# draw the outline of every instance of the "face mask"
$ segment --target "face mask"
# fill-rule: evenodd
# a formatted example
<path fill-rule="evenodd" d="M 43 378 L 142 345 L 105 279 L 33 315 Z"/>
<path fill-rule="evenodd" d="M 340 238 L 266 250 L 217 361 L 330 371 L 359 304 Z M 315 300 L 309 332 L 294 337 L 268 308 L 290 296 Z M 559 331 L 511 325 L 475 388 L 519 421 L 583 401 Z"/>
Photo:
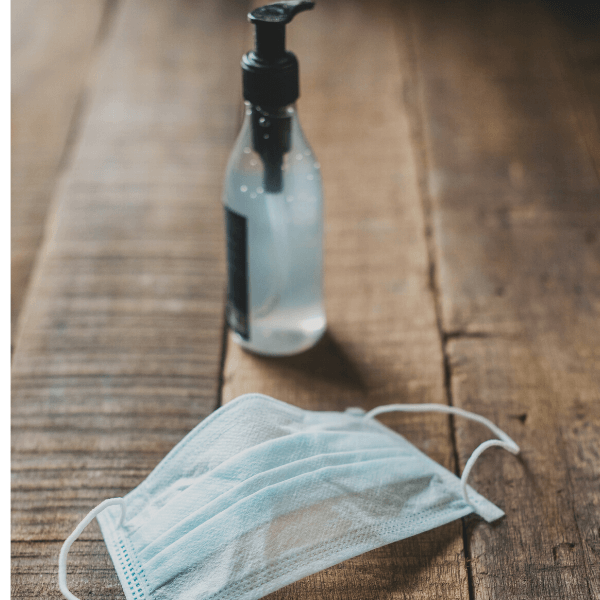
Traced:
<path fill-rule="evenodd" d="M 108 499 L 89 513 L 63 545 L 59 561 L 59 585 L 68 600 L 77 600 L 66 585 L 66 560 L 69 547 L 95 516 L 128 600 L 188 599 L 217 600 L 255 600 L 306 576 L 373 549 L 409 537 L 475 512 L 489 522 L 503 516 L 502 511 L 465 484 L 477 456 L 490 446 L 500 446 L 517 455 L 519 448 L 512 439 L 485 418 L 445 405 L 387 405 L 366 413 L 359 408 L 340 412 L 309 412 L 262 395 L 246 394 L 219 409 L 192 430 L 156 467 L 145 481 L 123 498 Z M 406 440 L 373 418 L 389 411 L 433 411 L 460 415 L 488 426 L 501 440 L 491 440 L 479 446 L 467 463 L 461 480 L 425 455 Z"/>

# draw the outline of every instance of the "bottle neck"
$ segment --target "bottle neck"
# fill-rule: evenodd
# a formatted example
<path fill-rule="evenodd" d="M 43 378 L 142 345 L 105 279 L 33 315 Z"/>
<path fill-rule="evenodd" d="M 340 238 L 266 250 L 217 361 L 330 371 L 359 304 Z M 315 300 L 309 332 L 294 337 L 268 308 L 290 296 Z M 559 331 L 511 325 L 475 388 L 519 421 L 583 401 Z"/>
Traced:
<path fill-rule="evenodd" d="M 246 117 L 256 114 L 263 117 L 284 118 L 291 118 L 293 119 L 297 117 L 297 107 L 295 102 L 282 106 L 276 107 L 262 106 L 246 100 L 244 103 Z"/>
<path fill-rule="evenodd" d="M 261 107 L 246 101 L 246 123 L 251 129 L 252 148 L 261 158 L 264 169 L 264 188 L 269 193 L 280 193 L 283 187 L 283 175 L 282 170 L 284 155 L 290 151 L 292 143 L 292 121 L 297 118 L 295 103 L 280 107 Z"/>

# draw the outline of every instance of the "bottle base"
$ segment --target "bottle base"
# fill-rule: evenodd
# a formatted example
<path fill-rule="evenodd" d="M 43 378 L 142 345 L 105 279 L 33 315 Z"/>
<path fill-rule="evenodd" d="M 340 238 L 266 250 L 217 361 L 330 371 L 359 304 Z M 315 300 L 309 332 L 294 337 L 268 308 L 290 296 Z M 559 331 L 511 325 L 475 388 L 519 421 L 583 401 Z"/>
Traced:
<path fill-rule="evenodd" d="M 318 318 L 319 323 L 314 323 L 315 319 L 311 319 L 310 328 L 306 327 L 302 329 L 279 329 L 263 328 L 253 329 L 251 333 L 251 340 L 246 340 L 233 331 L 233 340 L 245 350 L 251 353 L 263 356 L 292 356 L 305 351 L 316 345 L 326 331 L 326 320 Z"/>

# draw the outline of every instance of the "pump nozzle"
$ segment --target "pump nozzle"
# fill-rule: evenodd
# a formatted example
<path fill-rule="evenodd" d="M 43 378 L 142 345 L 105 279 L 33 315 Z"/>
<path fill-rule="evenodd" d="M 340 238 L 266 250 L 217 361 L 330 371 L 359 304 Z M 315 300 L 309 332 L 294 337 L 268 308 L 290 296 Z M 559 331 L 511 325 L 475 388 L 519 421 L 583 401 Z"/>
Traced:
<path fill-rule="evenodd" d="M 283 0 L 276 3 L 258 8 L 247 15 L 251 23 L 261 22 L 278 23 L 285 24 L 289 23 L 295 15 L 302 11 L 308 10 L 313 8 L 315 4 L 313 0 Z"/>
<path fill-rule="evenodd" d="M 288 0 L 257 8 L 248 15 L 249 21 L 255 25 L 255 53 L 258 59 L 267 62 L 276 62 L 285 56 L 285 25 L 289 23 L 297 13 L 314 8 L 315 3 L 311 0 Z"/>

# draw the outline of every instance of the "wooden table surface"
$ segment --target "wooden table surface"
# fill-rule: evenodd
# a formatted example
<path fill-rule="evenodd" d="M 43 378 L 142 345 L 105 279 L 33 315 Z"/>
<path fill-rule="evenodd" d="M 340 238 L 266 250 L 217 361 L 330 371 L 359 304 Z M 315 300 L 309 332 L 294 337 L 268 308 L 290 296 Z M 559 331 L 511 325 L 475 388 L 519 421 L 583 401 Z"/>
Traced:
<path fill-rule="evenodd" d="M 13 0 L 13 401 L 12 594 L 15 599 L 58 598 L 57 563 L 61 544 L 87 512 L 105 498 L 124 495 L 140 483 L 170 449 L 216 407 L 247 391 L 262 392 L 307 409 L 335 409 L 403 402 L 452 404 L 487 416 L 510 434 L 523 449 L 519 459 L 497 449 L 484 454 L 472 475 L 471 484 L 508 513 L 493 526 L 472 517 L 368 553 L 293 584 L 270 596 L 274 599 L 600 599 L 600 31 L 598 9 L 563 2 L 324 0 L 289 26 L 289 45 L 301 62 L 300 120 L 322 166 L 326 198 L 325 289 L 329 331 L 316 348 L 294 358 L 268 359 L 248 355 L 229 340 L 224 325 L 225 262 L 221 189 L 225 164 L 241 120 L 240 56 L 252 46 L 247 3 L 237 0 Z M 488 435 L 480 426 L 438 415 L 389 416 L 385 421 L 446 467 L 460 473 L 472 449 Z M 124 598 L 96 522 L 88 527 L 69 555 L 69 584 L 81 598 Z"/>

